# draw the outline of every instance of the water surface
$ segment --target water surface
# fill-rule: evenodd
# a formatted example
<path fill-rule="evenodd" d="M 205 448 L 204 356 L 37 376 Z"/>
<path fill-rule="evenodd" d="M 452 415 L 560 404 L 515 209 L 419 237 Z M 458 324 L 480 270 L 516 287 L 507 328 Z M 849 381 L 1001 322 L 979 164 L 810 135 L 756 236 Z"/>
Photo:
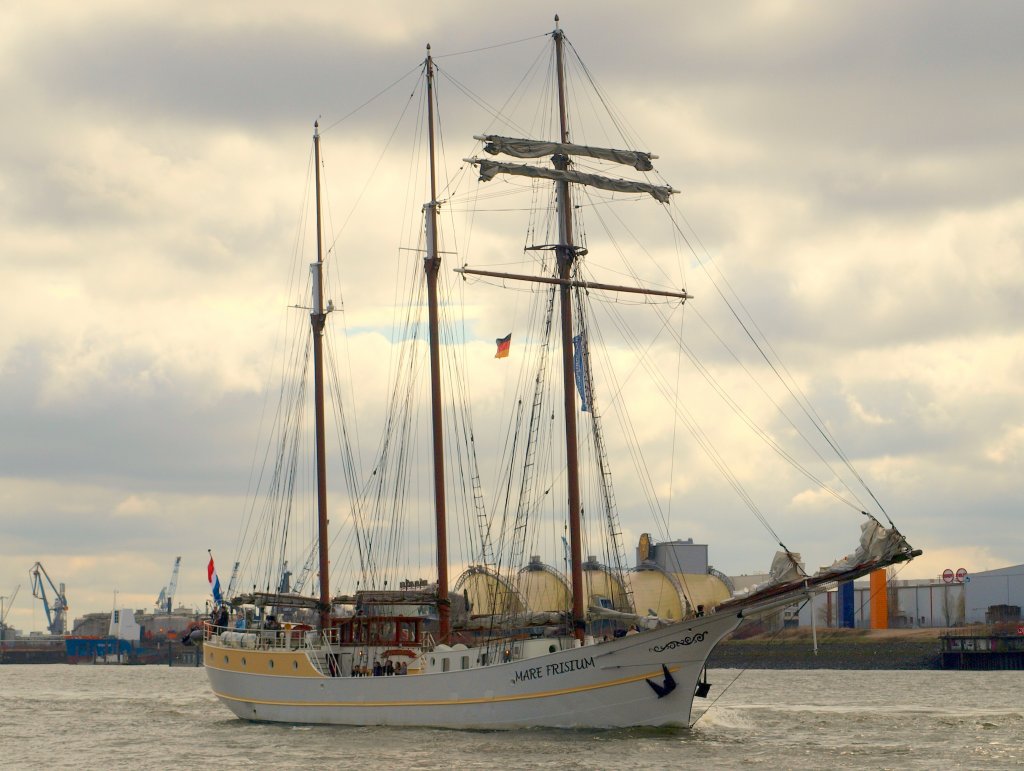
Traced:
<path fill-rule="evenodd" d="M 428 729 L 284 726 L 238 721 L 211 694 L 202 668 L 44 665 L 0 665 L 0 768 L 255 768 L 494 769 L 729 768 L 767 764 L 779 769 L 1018 768 L 1024 766 L 1024 672 L 712 670 L 713 688 L 705 711 L 692 729 L 650 730 L 470 732 Z"/>

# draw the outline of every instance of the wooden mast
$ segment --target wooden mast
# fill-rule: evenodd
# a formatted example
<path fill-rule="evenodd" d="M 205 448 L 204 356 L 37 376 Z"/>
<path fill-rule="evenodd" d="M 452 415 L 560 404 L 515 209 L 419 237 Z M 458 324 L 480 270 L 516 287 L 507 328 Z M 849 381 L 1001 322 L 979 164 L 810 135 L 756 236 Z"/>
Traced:
<path fill-rule="evenodd" d="M 438 302 L 438 276 L 441 263 L 438 246 L 434 121 L 434 68 L 428 43 L 426 62 L 430 187 L 430 201 L 426 206 L 426 255 L 424 259 L 424 268 L 427 280 L 431 394 L 432 438 L 433 452 L 435 515 L 437 562 L 437 605 L 439 621 L 439 642 L 447 642 L 450 635 L 450 603 L 448 595 L 448 570 L 446 520 L 445 480 L 443 460 L 443 433 L 439 341 Z"/>
<path fill-rule="evenodd" d="M 576 638 L 582 641 L 585 635 L 585 618 L 582 564 L 581 507 L 577 439 L 575 381 L 573 353 L 572 288 L 569 283 L 576 252 L 573 242 L 571 193 L 568 181 L 558 181 L 557 186 L 557 201 L 560 231 L 557 252 L 560 284 L 561 335 L 562 351 L 565 431 L 568 491 L 568 514 L 570 544 L 573 632 Z M 558 99 L 561 143 L 569 143 L 569 136 L 565 92 L 563 50 L 565 37 L 559 26 L 559 17 L 555 15 L 556 28 L 553 33 L 556 49 Z M 560 154 L 553 158 L 556 168 L 563 171 L 568 168 L 569 158 Z"/>
<path fill-rule="evenodd" d="M 319 604 L 321 628 L 326 632 L 330 627 L 331 598 L 329 584 L 328 527 L 327 505 L 324 388 L 323 365 L 323 339 L 326 317 L 323 301 L 323 265 L 320 164 L 320 139 L 317 120 L 314 124 L 314 145 L 316 214 L 317 261 L 311 264 L 312 306 L 310 315 L 313 341 L 316 463 L 317 483 L 319 571 L 320 593 Z"/>

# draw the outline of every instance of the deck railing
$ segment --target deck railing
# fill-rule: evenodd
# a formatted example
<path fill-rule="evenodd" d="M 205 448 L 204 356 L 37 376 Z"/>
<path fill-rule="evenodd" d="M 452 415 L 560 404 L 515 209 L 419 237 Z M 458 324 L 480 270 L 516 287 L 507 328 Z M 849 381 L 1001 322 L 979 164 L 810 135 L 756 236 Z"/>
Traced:
<path fill-rule="evenodd" d="M 222 627 L 207 623 L 205 627 L 204 640 L 209 641 L 214 640 L 227 647 L 246 649 L 266 649 L 297 650 L 301 648 L 319 648 L 319 635 L 308 627 L 301 627 L 270 629 L 244 629 L 232 627 Z"/>

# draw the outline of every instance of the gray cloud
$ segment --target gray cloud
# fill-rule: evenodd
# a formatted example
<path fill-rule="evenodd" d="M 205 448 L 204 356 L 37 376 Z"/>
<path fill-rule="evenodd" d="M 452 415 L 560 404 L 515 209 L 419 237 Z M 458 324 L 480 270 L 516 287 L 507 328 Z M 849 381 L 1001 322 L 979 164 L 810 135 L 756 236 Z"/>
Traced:
<path fill-rule="evenodd" d="M 311 234 L 299 216 L 312 120 L 321 115 L 330 167 L 334 296 L 344 300 L 363 392 L 359 419 L 368 450 L 383 418 L 384 341 L 365 333 L 390 326 L 395 277 L 419 258 L 395 251 L 400 227 L 376 212 L 409 210 L 404 227 L 413 232 L 418 205 L 366 184 L 369 179 L 401 192 L 420 159 L 376 162 L 414 85 L 408 78 L 360 113 L 334 124 L 416 66 L 428 41 L 439 58 L 446 160 L 453 169 L 491 116 L 461 93 L 462 86 L 499 106 L 545 41 L 464 53 L 550 31 L 551 10 L 528 3 L 515 22 L 497 26 L 469 3 L 447 2 L 422 21 L 388 6 L 352 10 L 325 3 L 287 11 L 241 4 L 201 10 L 48 4 L 12 14 L 2 36 L 0 84 L 13 117 L 0 126 L 0 286 L 0 387 L 3 559 L 0 593 L 12 589 L 35 559 L 60 560 L 50 574 L 67 575 L 91 611 L 109 606 L 109 560 L 136 555 L 117 582 L 159 589 L 177 552 L 197 571 L 206 547 L 216 548 L 226 581 L 280 311 L 301 292 L 284 297 L 285 262 Z M 1020 511 L 1022 371 L 1024 108 L 1018 98 L 1024 9 L 1003 3 L 651 4 L 633 8 L 603 1 L 561 8 L 568 35 L 636 138 L 661 156 L 659 171 L 682 191 L 681 207 L 736 290 L 898 523 L 926 548 L 977 547 L 998 561 L 1019 558 L 1011 526 Z M 676 467 L 683 493 L 674 524 L 711 544 L 715 565 L 736 572 L 763 569 L 768 550 L 762 537 L 730 545 L 730 533 L 749 530 L 749 516 L 689 450 Z M 836 557 L 856 536 L 856 521 L 805 495 L 807 481 L 784 466 L 748 464 L 742 453 L 737 465 L 793 547 Z M 744 379 L 693 316 L 686 317 L 686 338 L 714 373 L 734 386 Z M 488 342 L 513 319 L 522 295 L 480 302 L 470 333 Z M 718 325 L 730 316 L 692 259 L 685 281 L 701 314 Z M 474 231 L 469 256 L 517 260 L 521 244 L 498 239 L 482 221 Z M 714 427 L 719 408 L 695 378 L 692 404 Z M 591 216 L 592 263 L 604 269 L 610 247 Z M 752 396 L 750 406 L 782 438 L 792 429 Z M 639 532 L 645 513 L 620 494 L 627 533 Z M 476 388 L 481 419 L 503 407 L 485 388 Z M 182 582 L 186 595 L 201 603 L 205 588 L 198 572 Z M 684 278 L 659 275 L 631 244 L 639 268 L 667 285 Z M 648 429 L 666 418 L 643 408 L 637 421 Z M 662 458 L 669 439 L 652 431 L 653 455 Z M 736 434 L 723 422 L 717 441 L 732 449 Z M 465 197 L 445 211 L 461 228 Z M 653 218 L 641 221 L 642 233 L 667 233 Z M 414 102 L 399 133 L 416 131 Z M 631 464 L 615 457 L 628 493 Z M 749 347 L 738 329 L 728 339 L 737 349 Z M 387 281 L 367 282 L 384 265 Z"/>

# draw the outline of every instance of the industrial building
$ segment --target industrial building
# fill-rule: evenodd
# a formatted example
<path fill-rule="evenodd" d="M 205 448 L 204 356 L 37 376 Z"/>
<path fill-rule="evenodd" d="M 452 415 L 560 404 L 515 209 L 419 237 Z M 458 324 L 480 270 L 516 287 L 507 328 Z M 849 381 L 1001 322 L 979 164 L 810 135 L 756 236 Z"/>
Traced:
<path fill-rule="evenodd" d="M 979 623 L 1013 622 L 1021 620 L 1021 610 L 1024 605 L 1024 564 L 994 570 L 972 573 L 963 569 L 949 569 L 940 577 L 933 579 L 903 580 L 895 579 L 887 581 L 885 602 L 887 609 L 886 628 L 946 628 Z M 810 626 L 812 622 L 823 627 L 844 626 L 839 590 L 834 590 L 817 597 L 799 609 L 799 626 Z M 872 589 L 868 580 L 853 583 L 853 626 L 857 628 L 871 628 Z"/>

